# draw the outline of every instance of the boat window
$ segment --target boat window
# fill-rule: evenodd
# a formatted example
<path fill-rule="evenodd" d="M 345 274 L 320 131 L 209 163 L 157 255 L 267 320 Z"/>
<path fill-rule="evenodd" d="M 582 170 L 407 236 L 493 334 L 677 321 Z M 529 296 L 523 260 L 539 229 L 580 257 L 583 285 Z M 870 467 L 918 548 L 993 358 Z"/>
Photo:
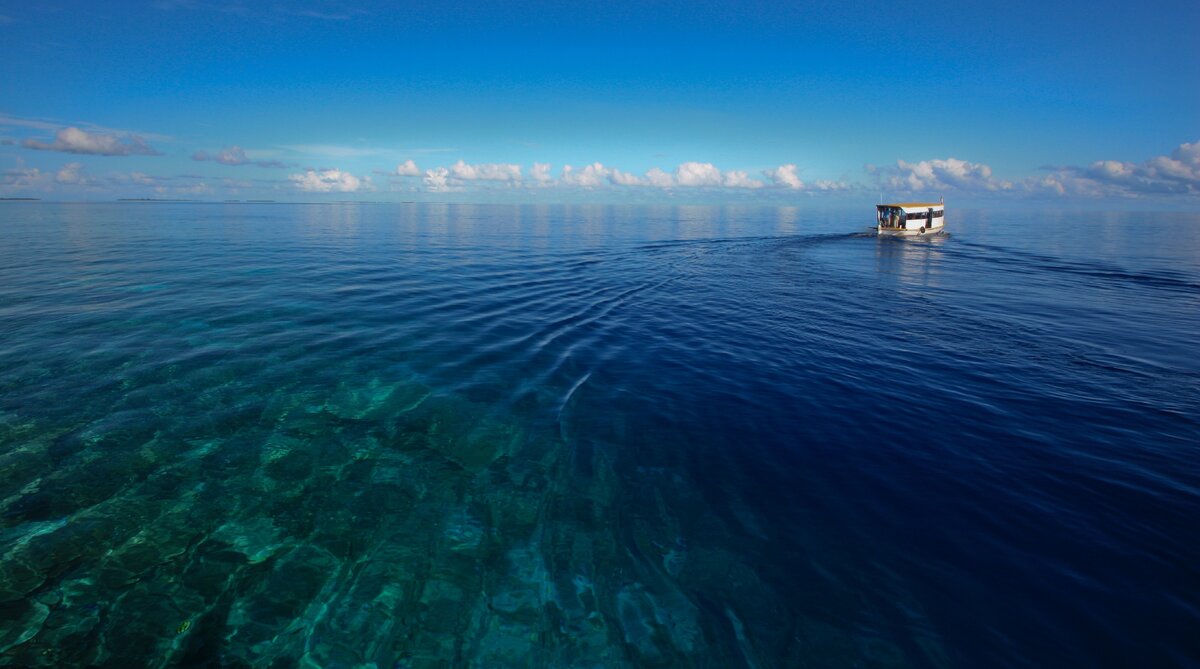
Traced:
<path fill-rule="evenodd" d="M 908 220 L 925 220 L 931 218 L 938 218 L 944 215 L 942 211 L 933 211 L 932 213 L 928 212 L 917 212 L 908 214 Z"/>

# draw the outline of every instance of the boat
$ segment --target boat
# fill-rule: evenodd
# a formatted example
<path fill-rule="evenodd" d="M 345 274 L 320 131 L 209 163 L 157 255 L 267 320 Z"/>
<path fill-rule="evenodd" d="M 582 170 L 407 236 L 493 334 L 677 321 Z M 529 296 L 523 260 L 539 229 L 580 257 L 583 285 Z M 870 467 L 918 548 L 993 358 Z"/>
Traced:
<path fill-rule="evenodd" d="M 942 234 L 945 228 L 944 203 L 918 202 L 900 202 L 902 203 L 881 204 L 877 205 L 877 225 L 875 229 L 880 236 L 924 236 Z"/>

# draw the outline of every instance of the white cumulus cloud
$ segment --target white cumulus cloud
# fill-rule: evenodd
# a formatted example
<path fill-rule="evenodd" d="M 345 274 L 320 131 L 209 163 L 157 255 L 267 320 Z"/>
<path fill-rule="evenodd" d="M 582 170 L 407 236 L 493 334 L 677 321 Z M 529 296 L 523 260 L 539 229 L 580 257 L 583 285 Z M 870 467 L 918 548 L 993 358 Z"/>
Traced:
<path fill-rule="evenodd" d="M 448 183 L 450 171 L 444 167 L 438 167 L 426 171 L 422 180 L 427 189 L 431 192 L 447 192 L 451 189 Z"/>
<path fill-rule="evenodd" d="M 724 172 L 722 178 L 722 185 L 727 188 L 739 188 L 758 189 L 767 185 L 761 180 L 750 178 L 745 171 L 732 170 Z"/>
<path fill-rule="evenodd" d="M 644 180 L 635 175 L 614 168 L 610 170 L 608 175 L 609 181 L 615 185 L 624 186 L 637 186 L 644 185 Z"/>
<path fill-rule="evenodd" d="M 550 172 L 552 166 L 548 163 L 539 163 L 535 162 L 531 170 L 531 176 L 536 183 L 546 185 L 554 180 Z"/>
<path fill-rule="evenodd" d="M 421 172 L 415 162 L 411 159 L 408 159 L 398 165 L 395 171 L 395 175 L 404 177 L 411 176 L 420 176 Z"/>
<path fill-rule="evenodd" d="M 369 189 L 369 178 L 361 179 L 350 173 L 335 168 L 319 170 L 308 169 L 304 174 L 291 174 L 289 179 L 297 189 L 307 192 L 317 192 L 321 193 L 334 192 L 355 192 L 361 190 Z"/>
<path fill-rule="evenodd" d="M 681 186 L 693 187 L 702 186 L 720 186 L 723 181 L 721 171 L 711 163 L 685 162 L 677 167 L 675 173 L 676 182 Z"/>
<path fill-rule="evenodd" d="M 450 174 L 453 178 L 465 181 L 506 181 L 513 182 L 521 180 L 521 168 L 518 164 L 504 163 L 487 163 L 472 165 L 460 160 L 449 168 Z"/>
<path fill-rule="evenodd" d="M 603 185 L 609 174 L 609 169 L 598 162 L 596 162 L 577 169 L 570 165 L 564 165 L 560 179 L 560 182 L 566 185 L 588 188 L 592 188 Z"/>
<path fill-rule="evenodd" d="M 675 177 L 659 168 L 655 167 L 647 171 L 645 176 L 646 182 L 651 186 L 666 189 L 672 188 L 675 184 Z"/>
<path fill-rule="evenodd" d="M 799 177 L 797 173 L 797 165 L 788 163 L 771 169 L 763 170 L 763 174 L 774 186 L 798 190 L 804 187 L 804 183 Z"/>
<path fill-rule="evenodd" d="M 942 191 L 953 190 L 976 191 L 991 191 L 1010 190 L 1015 186 L 1012 182 L 993 178 L 991 168 L 985 164 L 952 158 L 925 160 L 913 163 L 898 159 L 896 167 L 873 170 L 883 186 L 892 190 L 915 191 Z"/>
<path fill-rule="evenodd" d="M 557 183 L 564 186 L 595 188 L 606 184 L 621 187 L 644 187 L 668 190 L 678 188 L 730 189 L 759 189 L 771 186 L 800 188 L 804 185 L 795 175 L 796 165 L 786 165 L 764 172 L 769 181 L 753 177 L 744 170 L 722 170 L 712 163 L 692 161 L 679 164 L 671 173 L 655 166 L 641 176 L 596 162 L 579 168 L 569 165 L 565 165 Z M 827 185 L 834 182 L 822 182 Z M 547 172 L 546 181 L 550 180 Z"/>

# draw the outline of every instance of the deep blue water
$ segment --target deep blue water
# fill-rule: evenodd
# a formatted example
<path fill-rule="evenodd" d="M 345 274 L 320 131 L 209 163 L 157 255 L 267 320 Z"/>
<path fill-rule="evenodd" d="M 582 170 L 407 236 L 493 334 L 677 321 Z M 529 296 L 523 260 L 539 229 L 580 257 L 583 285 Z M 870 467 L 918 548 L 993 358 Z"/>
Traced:
<path fill-rule="evenodd" d="M 582 206 L 80 204 L 0 204 L 0 664 L 22 666 L 751 667 L 1197 666 L 1200 645 L 1200 214 L 1000 213 L 949 208 L 947 239 L 882 240 L 863 234 L 874 210 L 815 212 L 806 209 Z"/>

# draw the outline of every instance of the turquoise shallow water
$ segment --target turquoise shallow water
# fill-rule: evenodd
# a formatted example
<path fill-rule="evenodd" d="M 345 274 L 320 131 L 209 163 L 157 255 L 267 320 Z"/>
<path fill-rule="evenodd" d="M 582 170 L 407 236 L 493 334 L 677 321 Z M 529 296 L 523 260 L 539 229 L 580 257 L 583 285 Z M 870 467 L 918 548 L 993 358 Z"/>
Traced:
<path fill-rule="evenodd" d="M 873 213 L 767 208 L 405 205 L 7 204 L 0 206 L 0 664 L 13 666 L 626 667 L 1189 666 L 1200 662 L 1196 520 L 1200 515 L 1200 217 L 1193 214 L 1000 213 L 949 209 L 950 237 L 933 241 L 882 240 L 861 234 Z"/>

